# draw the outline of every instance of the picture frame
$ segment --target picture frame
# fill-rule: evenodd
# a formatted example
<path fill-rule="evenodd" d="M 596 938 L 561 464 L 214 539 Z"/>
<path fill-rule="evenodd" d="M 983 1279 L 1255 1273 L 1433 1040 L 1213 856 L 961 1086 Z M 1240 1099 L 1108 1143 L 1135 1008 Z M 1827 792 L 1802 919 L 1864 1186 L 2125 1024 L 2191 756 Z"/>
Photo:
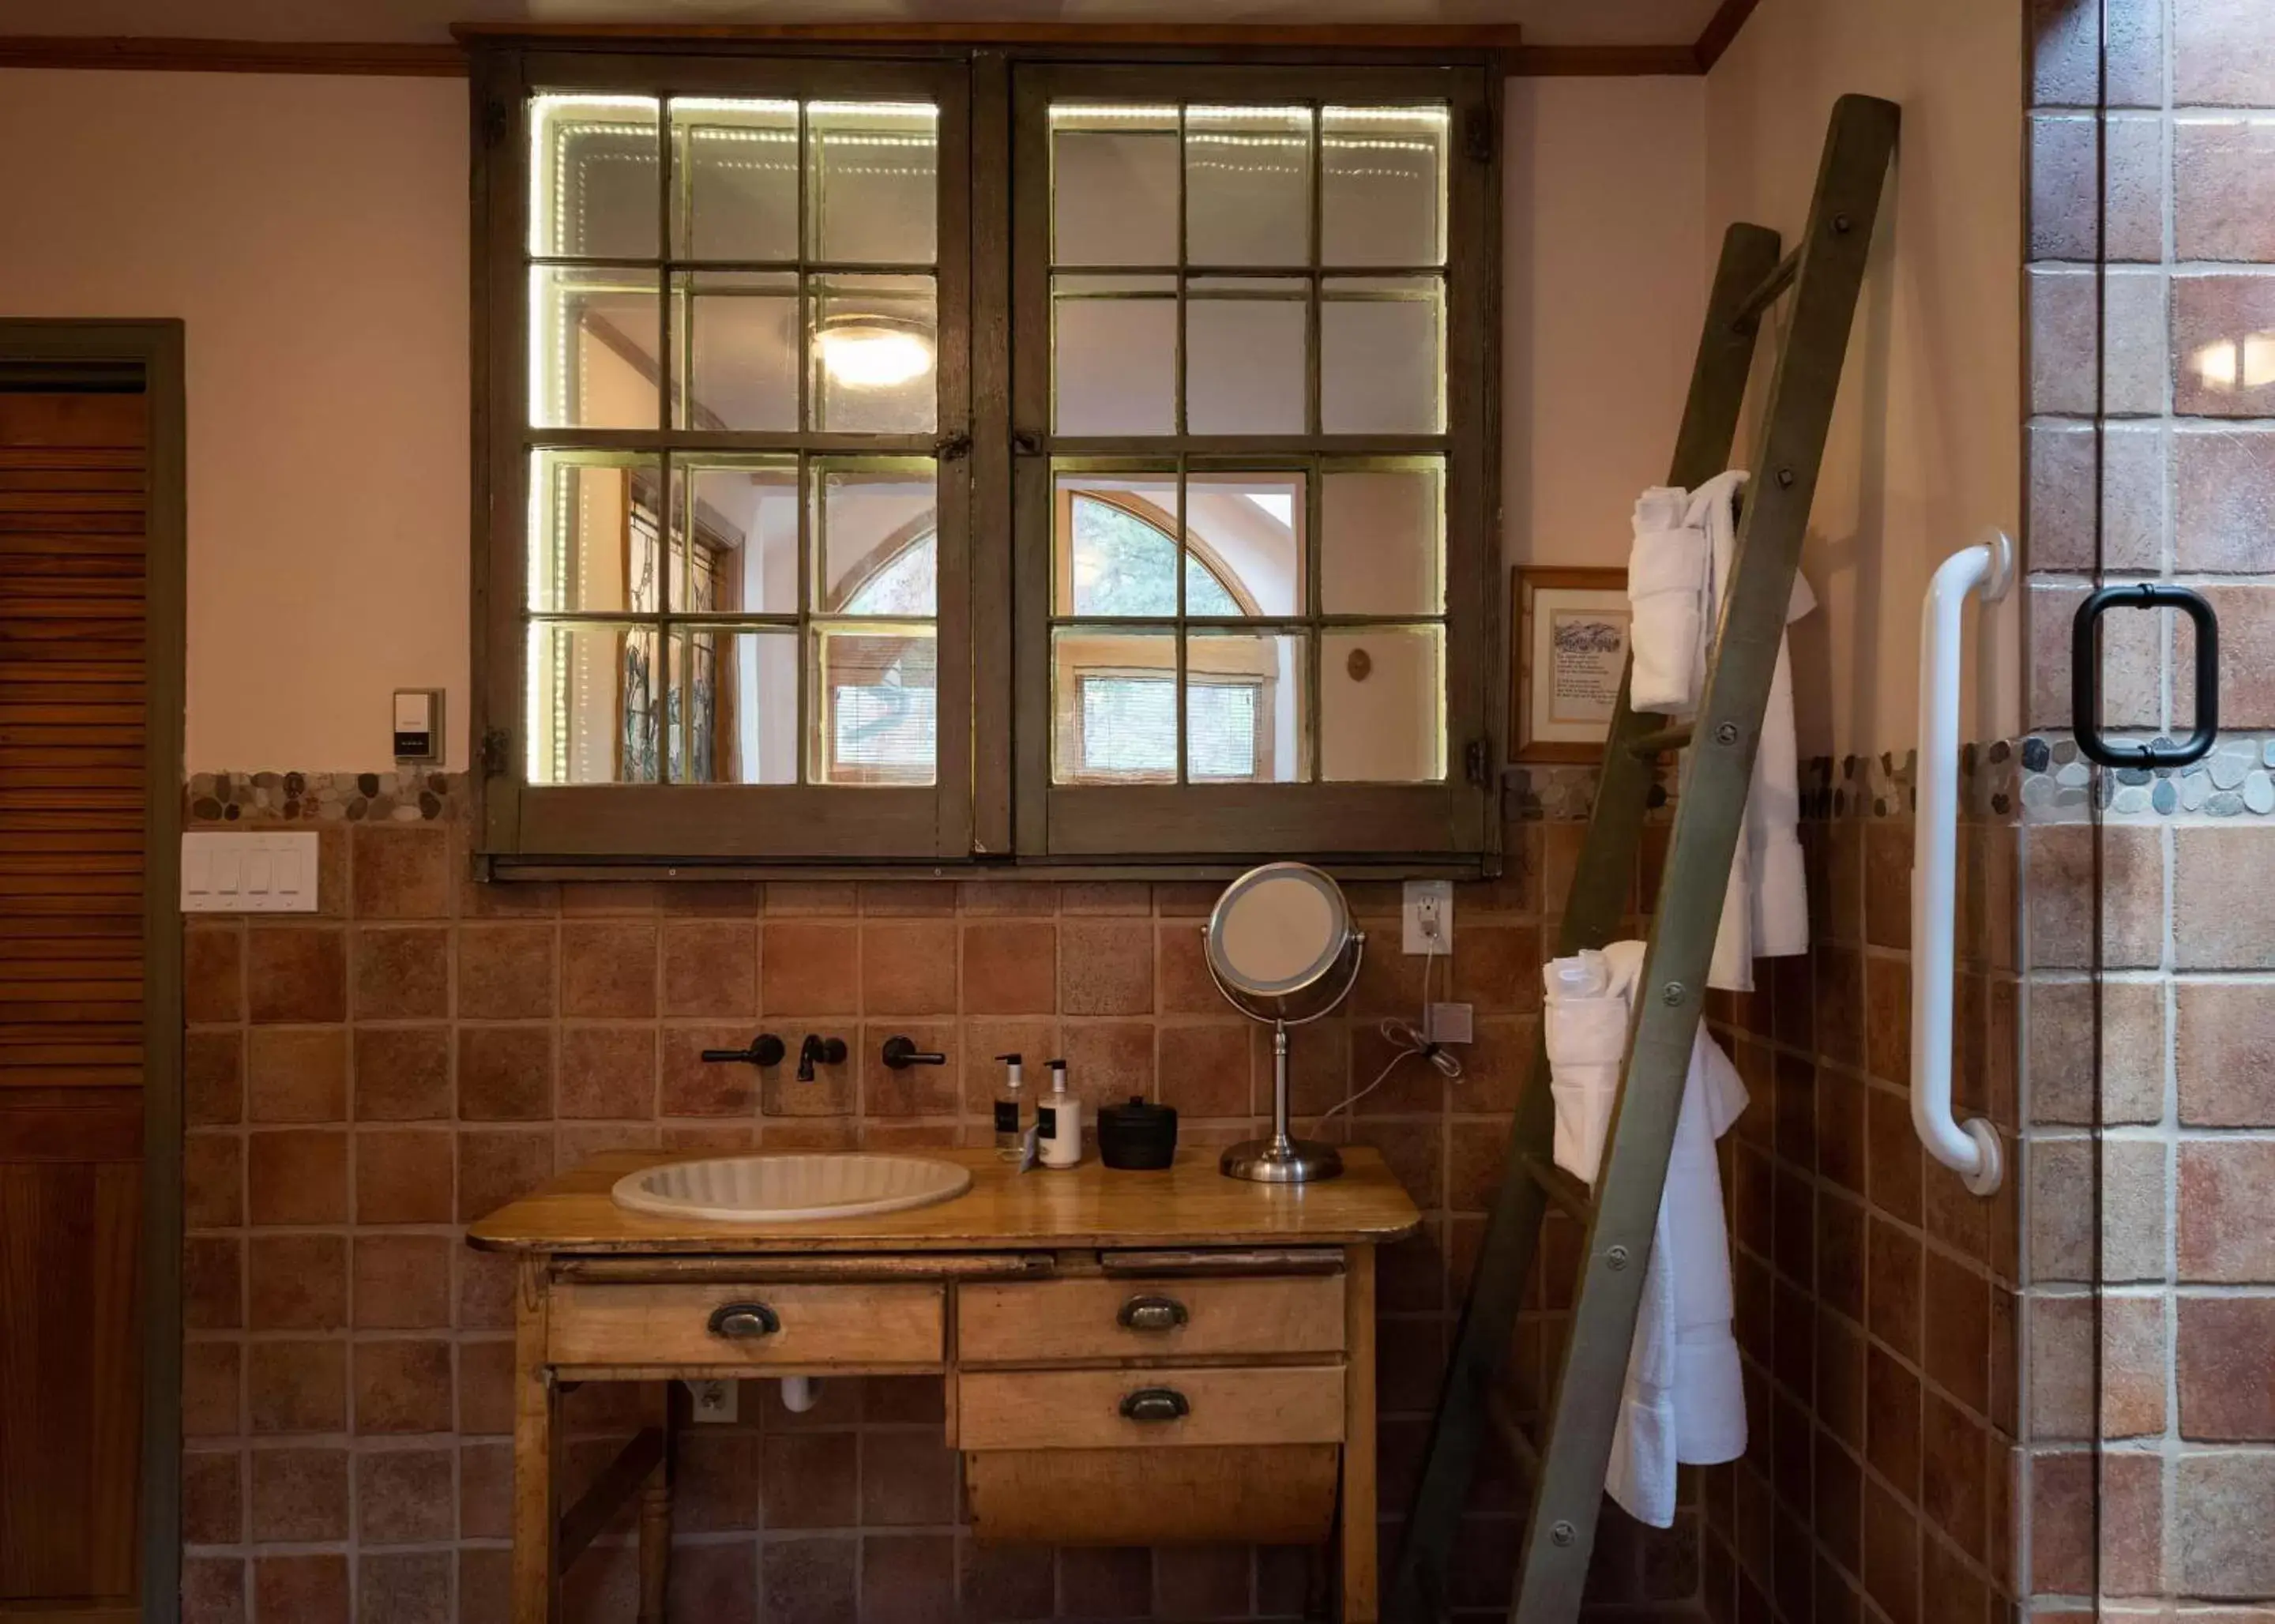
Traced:
<path fill-rule="evenodd" d="M 1630 611 L 1624 569 L 1590 567 L 1518 567 L 1511 568 L 1510 732 L 1509 760 L 1513 763 L 1594 763 L 1601 761 L 1627 661 Z"/>

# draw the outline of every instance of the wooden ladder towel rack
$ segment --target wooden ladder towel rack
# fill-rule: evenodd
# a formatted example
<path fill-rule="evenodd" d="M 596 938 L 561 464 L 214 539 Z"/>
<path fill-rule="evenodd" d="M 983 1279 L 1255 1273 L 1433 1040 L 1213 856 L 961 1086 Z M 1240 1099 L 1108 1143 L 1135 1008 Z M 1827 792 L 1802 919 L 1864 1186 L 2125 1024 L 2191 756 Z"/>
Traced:
<path fill-rule="evenodd" d="M 1763 313 L 1790 289 L 1789 321 L 1767 398 L 1765 433 L 1742 513 L 1721 622 L 1695 721 L 1679 725 L 1629 708 L 1623 682 L 1589 829 L 1566 903 L 1558 954 L 1602 948 L 1619 934 L 1635 874 L 1646 804 L 1662 753 L 1689 748 L 1604 1160 L 1593 1192 L 1553 1163 L 1553 1114 L 1544 1039 L 1520 1102 L 1386 1602 L 1395 1624 L 1424 1624 L 1447 1616 L 1448 1563 L 1478 1452 L 1489 1430 L 1515 1453 L 1531 1478 L 1530 1520 L 1509 1614 L 1511 1624 L 1570 1624 L 1578 1618 L 1668 1159 L 1797 564 L 1901 116 L 1893 102 L 1849 94 L 1834 106 L 1803 240 L 1782 261 L 1777 232 L 1742 222 L 1727 229 L 1668 480 L 1693 488 L 1727 466 Z M 1546 1209 L 1552 1203 L 1585 1222 L 1583 1263 L 1565 1354 L 1537 1449 L 1494 1397 Z"/>

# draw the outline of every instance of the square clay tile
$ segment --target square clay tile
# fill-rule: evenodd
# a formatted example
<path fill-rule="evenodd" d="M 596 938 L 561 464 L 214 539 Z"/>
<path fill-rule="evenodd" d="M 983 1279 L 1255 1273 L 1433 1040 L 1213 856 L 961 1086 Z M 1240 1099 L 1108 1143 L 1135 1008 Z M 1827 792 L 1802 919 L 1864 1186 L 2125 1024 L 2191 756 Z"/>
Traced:
<path fill-rule="evenodd" d="M 364 1544 L 393 1545 L 452 1539 L 452 1483 L 457 1463 L 451 1448 L 365 1450 L 355 1459 L 357 1537 Z"/>
<path fill-rule="evenodd" d="M 1151 918 L 1117 919 L 1066 918 L 1060 925 L 1058 1004 L 1062 1015 L 1118 1016 L 1151 1014 L 1154 1008 L 1154 930 Z"/>
<path fill-rule="evenodd" d="M 255 1331 L 291 1330 L 330 1332 L 345 1326 L 348 1316 L 347 1242 L 343 1235 L 297 1234 L 253 1235 L 247 1245 L 249 1327 Z"/>
<path fill-rule="evenodd" d="M 184 1014 L 187 1023 L 232 1023 L 245 1018 L 244 927 L 235 923 L 218 924 L 191 924 L 184 931 Z"/>
<path fill-rule="evenodd" d="M 264 1620 L 291 1620 L 293 1624 L 349 1624 L 351 1614 L 348 1560 L 344 1554 L 263 1554 L 253 1560 L 255 1617 Z"/>
<path fill-rule="evenodd" d="M 354 913 L 359 918 L 438 918 L 449 916 L 454 888 L 450 863 L 449 830 L 442 827 L 365 823 L 351 830 Z"/>
<path fill-rule="evenodd" d="M 861 926 L 861 1008 L 874 1016 L 953 1015 L 957 1002 L 956 925 L 953 919 L 878 920 Z M 807 1004 L 804 1007 L 826 1009 L 828 1004 Z"/>
<path fill-rule="evenodd" d="M 289 1129 L 255 1131 L 248 1136 L 248 1216 L 253 1226 L 313 1225 L 345 1222 L 348 1215 L 348 1135 L 344 1129 Z"/>
<path fill-rule="evenodd" d="M 454 1404 L 450 1343 L 437 1340 L 357 1342 L 353 1350 L 354 1431 L 359 1435 L 449 1432 L 453 1425 Z"/>
<path fill-rule="evenodd" d="M 251 1534 L 260 1543 L 305 1543 L 343 1540 L 349 1536 L 350 1480 L 348 1451 L 334 1446 L 257 1448 L 251 1453 Z"/>
<path fill-rule="evenodd" d="M 235 1341 L 191 1341 L 185 1344 L 182 1375 L 182 1427 L 185 1438 L 232 1437 L 241 1432 L 242 1346 Z"/>
<path fill-rule="evenodd" d="M 463 925 L 458 931 L 457 1013 L 464 1019 L 517 1019 L 548 1017 L 556 1012 L 556 929 L 550 922 L 520 921 Z"/>
<path fill-rule="evenodd" d="M 256 1341 L 246 1352 L 250 1430 L 256 1434 L 344 1432 L 346 1426 L 346 1342 L 338 1340 Z"/>
<path fill-rule="evenodd" d="M 353 933 L 354 1008 L 357 1020 L 429 1019 L 450 1015 L 450 930 L 440 926 L 359 927 Z"/>
<path fill-rule="evenodd" d="M 577 1025 L 562 1028 L 559 1079 L 556 1097 L 556 1114 L 563 1118 L 646 1121 L 656 1115 L 657 1080 L 657 1033 L 649 1026 Z"/>
<path fill-rule="evenodd" d="M 661 938 L 662 1014 L 669 1016 L 750 1018 L 758 1009 L 758 933 L 752 918 L 674 919 L 664 923 Z"/>
<path fill-rule="evenodd" d="M 454 1135 L 445 1128 L 362 1129 L 355 1134 L 356 1222 L 366 1225 L 448 1223 L 453 1216 Z"/>
<path fill-rule="evenodd" d="M 334 925 L 260 925 L 248 927 L 246 946 L 246 978 L 249 1017 L 254 1023 L 336 1023 L 347 1019 L 346 933 Z"/>
<path fill-rule="evenodd" d="M 536 1189 L 553 1175 L 553 1134 L 548 1129 L 465 1129 L 457 1136 L 457 1214 L 460 1222 L 472 1222 Z"/>
<path fill-rule="evenodd" d="M 183 1067 L 184 1114 L 185 1123 L 190 1127 L 236 1124 L 244 1119 L 244 1041 L 240 1031 L 192 1031 L 185 1033 Z"/>
<path fill-rule="evenodd" d="M 358 1027 L 353 1033 L 353 1111 L 358 1122 L 404 1122 L 445 1120 L 452 1114 L 450 1031 L 444 1025 L 413 1027 Z"/>
<path fill-rule="evenodd" d="M 181 1529 L 185 1545 L 237 1545 L 244 1536 L 243 1455 L 232 1450 L 187 1451 L 182 1455 Z"/>
<path fill-rule="evenodd" d="M 392 1624 L 450 1624 L 453 1577 L 456 1562 L 450 1550 L 414 1551 L 372 1551 L 359 1553 L 357 1564 L 357 1617 L 364 1620 L 384 1620 Z"/>
<path fill-rule="evenodd" d="M 653 1017 L 657 1013 L 658 930 L 653 920 L 627 920 L 565 922 L 561 931 L 562 1012 L 571 1016 L 626 1018 Z"/>
<path fill-rule="evenodd" d="M 463 1121 L 548 1121 L 554 1115 L 554 1029 L 549 1026 L 461 1026 L 457 1030 L 457 1113 Z"/>
<path fill-rule="evenodd" d="M 352 1256 L 352 1321 L 359 1329 L 448 1327 L 450 1321 L 451 1255 L 457 1243 L 442 1236 L 408 1235 L 359 1235 L 354 1238 Z"/>
<path fill-rule="evenodd" d="M 246 1095 L 249 1119 L 255 1122 L 342 1122 L 347 1118 L 349 1033 L 344 1026 L 254 1028 L 248 1035 L 246 1054 Z"/>
<path fill-rule="evenodd" d="M 690 1116 L 748 1117 L 753 1114 L 761 1071 L 744 1061 L 704 1061 L 704 1052 L 746 1051 L 756 1036 L 745 1023 L 666 1027 L 661 1035 L 661 1087 L 650 1086 L 650 1098 L 658 1101 L 650 1114 L 669 1117 Z M 772 1070 L 778 1072 L 794 1063 L 787 1058 Z"/>
<path fill-rule="evenodd" d="M 244 1147 L 242 1136 L 234 1132 L 193 1131 L 184 1137 L 182 1158 L 184 1222 L 191 1230 L 240 1227 L 244 1221 Z"/>
<path fill-rule="evenodd" d="M 1057 971 L 1057 925 L 1050 920 L 986 919 L 964 921 L 962 930 L 963 1007 L 965 1015 L 1049 1015 L 1055 1010 Z"/>
<path fill-rule="evenodd" d="M 760 951 L 761 1009 L 770 1016 L 787 1010 L 812 1014 L 850 1014 L 858 1010 L 860 998 L 859 927 L 850 923 L 769 920 L 765 926 Z"/>

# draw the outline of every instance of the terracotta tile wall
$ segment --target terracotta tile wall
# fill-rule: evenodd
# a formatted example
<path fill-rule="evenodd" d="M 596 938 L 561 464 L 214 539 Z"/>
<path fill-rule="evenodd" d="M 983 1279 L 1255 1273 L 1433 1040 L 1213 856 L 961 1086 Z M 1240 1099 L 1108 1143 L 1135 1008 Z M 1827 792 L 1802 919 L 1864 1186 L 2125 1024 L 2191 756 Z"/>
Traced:
<path fill-rule="evenodd" d="M 459 1239 L 464 1223 L 601 1149 L 970 1144 L 987 1136 L 998 1052 L 1063 1055 L 1092 1103 L 1142 1093 L 1179 1107 L 1187 1144 L 1213 1144 L 1257 1132 L 1268 1103 L 1268 1054 L 1258 1030 L 1225 1007 L 1198 960 L 1198 927 L 1216 887 L 1036 883 L 472 885 L 450 809 L 426 822 L 321 822 L 321 914 L 311 919 L 199 916 L 187 922 L 186 1590 L 192 1620 L 500 1620 L 507 1533 L 507 1273 Z M 1298 1613 L 1315 1575 L 1300 1551 L 991 1551 L 960 1531 L 953 1459 L 940 1443 L 938 1382 L 828 1383 L 820 1408 L 792 1418 L 767 1386 L 745 1386 L 738 1425 L 699 1428 L 689 1440 L 676 1583 L 692 1616 L 713 1621 L 932 1619 L 1061 1617 L 1234 1618 Z M 1508 878 L 1459 892 L 1455 954 L 1432 990 L 1475 1005 L 1478 1033 L 1458 1085 L 1412 1063 L 1358 1107 L 1353 1136 L 1383 1149 L 1427 1214 L 1425 1234 L 1385 1257 L 1380 1284 L 1383 1507 L 1402 1511 L 1461 1288 L 1454 1276 L 1480 1227 L 1538 1016 L 1543 825 L 1512 825 Z M 1417 1013 L 1423 963 L 1390 951 L 1371 957 L 1346 1017 L 1309 1027 L 1296 1039 L 1297 1111 L 1319 1113 L 1384 1065 L 1380 1016 Z M 1696 1595 L 1697 1542 L 1606 1542 L 1608 1604 Z M 744 1044 L 762 1027 L 796 1046 L 807 1031 L 845 1038 L 852 1055 L 813 1082 L 699 1061 L 702 1047 Z M 1471 1598 L 1501 1610 L 1518 1528 L 1506 1492 L 1483 1485 L 1465 1552 Z M 632 1573 L 619 1539 L 581 1563 L 571 1588 L 575 1619 L 628 1619 Z M 628 1416 L 622 1390 L 592 1386 L 572 1397 L 572 1473 L 596 1470 Z M 874 1055 L 895 1032 L 949 1054 L 947 1068 L 891 1074 Z M 1373 940 L 1395 942 L 1394 887 L 1353 888 Z"/>
<path fill-rule="evenodd" d="M 1985 1202 L 1924 1154 L 1909 1116 L 1909 882 L 1913 833 L 1904 791 L 1859 794 L 1863 764 L 1849 759 L 1835 807 L 1803 826 L 1810 866 L 1813 950 L 1808 957 L 1761 963 L 1754 994 L 1717 994 L 1713 1026 L 1747 1080 L 1754 1102 L 1725 1142 L 1724 1179 L 1735 1244 L 1737 1329 L 1746 1368 L 1750 1447 L 1742 1462 L 1705 1471 L 1706 1597 L 1712 1618 L 1803 1624 L 1984 1624 L 2007 1619 L 2009 1458 L 2016 1429 L 2014 1339 L 2018 1212 L 2012 1191 Z M 1965 825 L 1954 1089 L 1963 1114 L 1987 1114 L 2009 1130 L 2015 1121 L 2014 831 L 2007 819 Z"/>
<path fill-rule="evenodd" d="M 2204 797 L 2191 776 L 2095 786 L 2103 816 L 2029 827 L 2028 1098 L 2030 1128 L 2027 1586 L 2046 1613 L 2165 1619 L 2173 1602 L 2264 1603 L 2275 1598 L 2275 1353 L 2274 1100 L 2265 1082 L 2275 1032 L 2275 932 L 2260 901 L 2275 872 L 2275 827 L 2237 795 Z M 2248 352 L 2275 323 L 2275 10 L 2245 0 L 2039 4 L 2033 83 L 2031 525 L 2034 724 L 2066 750 L 2067 608 L 2099 565 L 2108 578 L 2178 578 L 2211 598 L 2222 621 L 2224 729 L 2275 728 L 2275 559 L 2265 521 L 2275 497 L 2275 394 L 2253 367 L 2211 365 L 2223 344 Z M 2169 728 L 2192 714 L 2186 633 L 2136 614 L 2112 641 L 2105 669 L 2110 718 Z M 2223 750 L 2256 768 L 2264 739 L 2229 735 Z M 2096 286 L 2105 299 L 2105 355 L 2093 343 Z M 2106 143 L 2107 192 L 2096 196 L 2097 138 Z M 2097 10 L 2106 13 L 2106 63 L 2096 54 Z"/>

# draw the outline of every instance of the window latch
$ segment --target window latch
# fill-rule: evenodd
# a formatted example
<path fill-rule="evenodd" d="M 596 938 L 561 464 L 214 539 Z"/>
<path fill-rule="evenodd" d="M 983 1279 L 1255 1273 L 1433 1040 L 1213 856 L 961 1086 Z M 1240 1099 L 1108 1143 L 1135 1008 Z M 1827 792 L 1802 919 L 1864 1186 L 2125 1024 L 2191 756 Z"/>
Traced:
<path fill-rule="evenodd" d="M 958 434 L 940 439 L 934 448 L 934 456 L 940 462 L 959 461 L 968 454 L 971 447 L 971 438 L 966 434 Z"/>
<path fill-rule="evenodd" d="M 486 775 L 495 777 L 504 775 L 509 768 L 510 739 L 505 729 L 494 727 L 487 729 L 482 737 L 480 754 L 482 769 Z"/>
<path fill-rule="evenodd" d="M 1468 782 L 1482 788 L 1489 782 L 1489 740 L 1478 738 L 1469 742 L 1464 750 L 1465 772 Z"/>

